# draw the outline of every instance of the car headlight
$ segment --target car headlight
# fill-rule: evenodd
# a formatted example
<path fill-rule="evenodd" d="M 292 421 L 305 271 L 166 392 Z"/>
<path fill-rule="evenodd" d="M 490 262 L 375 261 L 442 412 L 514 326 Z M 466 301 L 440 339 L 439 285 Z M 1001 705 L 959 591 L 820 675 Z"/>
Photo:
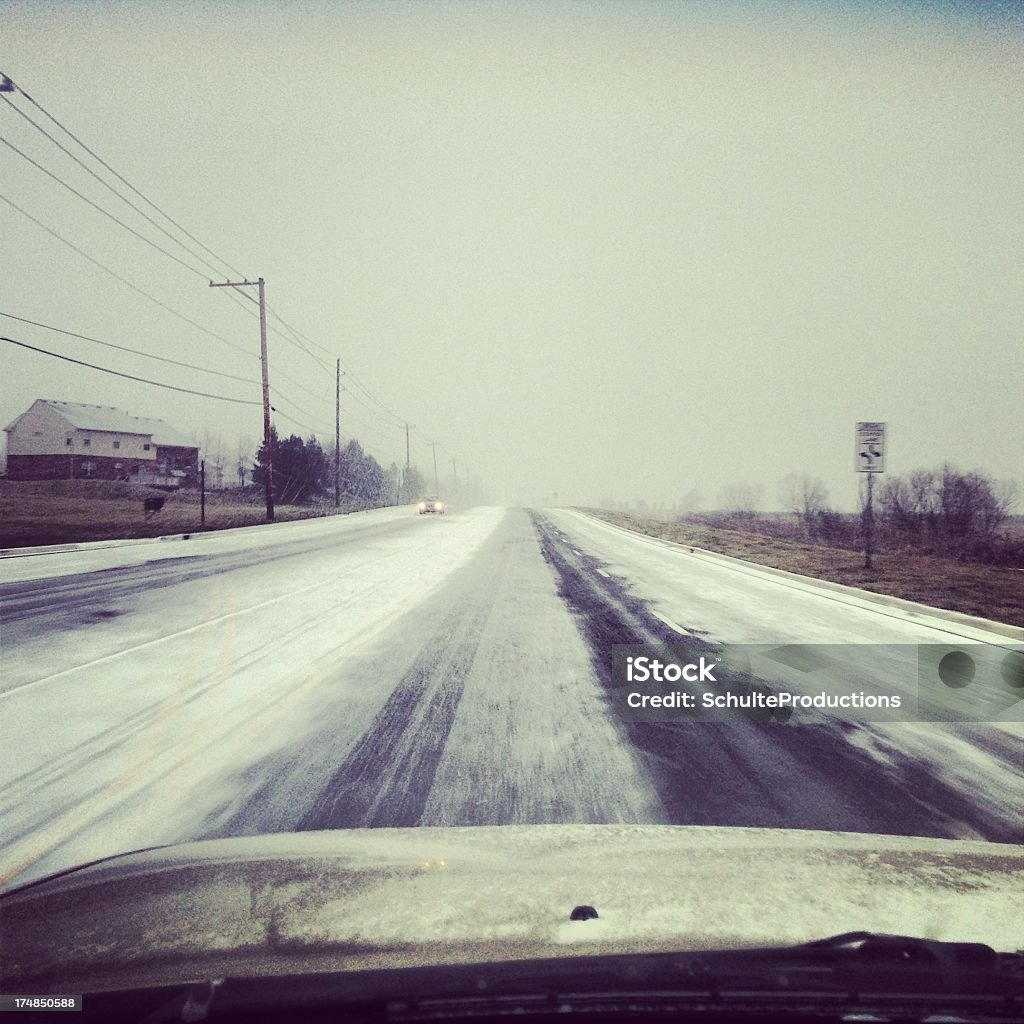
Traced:
<path fill-rule="evenodd" d="M 425 503 L 421 502 L 418 507 L 420 511 L 425 511 L 427 507 Z"/>
<path fill-rule="evenodd" d="M 443 504 L 439 502 L 437 502 L 434 506 L 435 510 L 439 511 L 443 509 Z"/>

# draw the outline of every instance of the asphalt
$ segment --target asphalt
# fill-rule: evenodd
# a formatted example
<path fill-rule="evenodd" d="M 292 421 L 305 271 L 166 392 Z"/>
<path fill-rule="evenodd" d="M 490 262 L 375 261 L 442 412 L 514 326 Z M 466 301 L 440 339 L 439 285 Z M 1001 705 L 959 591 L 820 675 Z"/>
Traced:
<path fill-rule="evenodd" d="M 879 758 L 855 723 L 645 723 L 620 720 L 611 707 L 611 647 L 621 643 L 673 643 L 699 656 L 718 649 L 696 627 L 681 639 L 630 586 L 543 513 L 511 508 L 495 518 L 459 567 L 433 581 L 426 569 L 421 600 L 404 600 L 375 620 L 365 606 L 359 628 L 344 629 L 359 607 L 408 582 L 432 536 L 454 543 L 473 523 L 459 515 L 374 522 L 331 538 L 301 538 L 252 550 L 181 558 L 1 586 L 4 655 L 14 651 L 15 686 L 30 717 L 44 661 L 56 681 L 40 684 L 78 726 L 96 713 L 96 728 L 64 742 L 58 737 L 22 771 L 8 758 L 5 807 L 20 847 L 17 868 L 83 857 L 83 851 L 146 845 L 131 837 L 150 833 L 161 842 L 281 831 L 404 826 L 594 823 L 713 825 L 844 831 L 1021 842 L 1021 815 L 985 799 L 911 750 Z M 116 624 L 129 622 L 135 640 L 148 637 L 174 608 L 184 638 L 168 641 L 194 653 L 208 613 L 229 595 L 238 602 L 271 570 L 311 582 L 306 590 L 340 596 L 301 615 L 305 597 L 252 623 L 262 641 L 229 656 L 227 640 L 161 689 L 142 690 L 149 640 L 121 656 Z M 1019 742 L 976 728 L 972 740 L 1019 775 Z M 74 658 L 84 642 L 104 672 L 102 696 L 93 707 Z M 257 702 L 238 695 L 260 673 L 273 675 L 275 688 Z M 204 702 L 215 701 L 199 732 L 185 728 Z M 378 576 L 361 592 L 354 583 L 374 565 Z M 38 706 L 40 719 L 53 713 L 54 703 Z M 243 606 L 221 618 L 250 615 Z M 231 663 L 211 669 L 213 655 Z M 95 842 L 75 844 L 79 832 Z"/>

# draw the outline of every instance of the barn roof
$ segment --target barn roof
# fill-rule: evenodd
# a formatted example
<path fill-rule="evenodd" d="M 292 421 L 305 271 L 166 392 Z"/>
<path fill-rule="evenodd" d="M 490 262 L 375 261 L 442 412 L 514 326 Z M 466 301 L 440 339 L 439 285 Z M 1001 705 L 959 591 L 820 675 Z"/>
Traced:
<path fill-rule="evenodd" d="M 98 405 L 39 399 L 34 405 L 47 407 L 58 413 L 74 427 L 81 430 L 102 431 L 151 436 L 154 443 L 158 445 L 194 448 L 198 446 L 161 419 L 135 416 L 114 407 Z M 5 429 L 10 430 L 18 421 L 19 417 Z"/>

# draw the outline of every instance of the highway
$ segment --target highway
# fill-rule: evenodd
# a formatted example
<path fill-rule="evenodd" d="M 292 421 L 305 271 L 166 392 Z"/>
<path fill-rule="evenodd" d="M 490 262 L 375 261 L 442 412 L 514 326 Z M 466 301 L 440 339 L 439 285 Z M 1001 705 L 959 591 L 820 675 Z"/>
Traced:
<path fill-rule="evenodd" d="M 668 823 L 849 831 L 1022 842 L 1024 735 L 1020 724 L 846 723 L 821 718 L 790 723 L 626 723 L 609 706 L 611 644 L 636 642 L 898 644 L 972 642 L 1006 646 L 1007 635 L 838 595 L 633 535 L 571 510 L 476 508 L 429 518 L 403 508 L 197 537 L 17 556 L 0 559 L 0 599 L 3 611 L 0 772 L 0 877 L 8 885 L 116 852 L 197 838 L 304 829 L 529 823 Z"/>

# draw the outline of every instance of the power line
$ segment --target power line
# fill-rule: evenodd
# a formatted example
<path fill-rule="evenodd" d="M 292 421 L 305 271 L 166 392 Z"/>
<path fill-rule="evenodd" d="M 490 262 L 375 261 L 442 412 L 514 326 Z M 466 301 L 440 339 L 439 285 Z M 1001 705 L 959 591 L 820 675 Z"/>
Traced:
<path fill-rule="evenodd" d="M 351 381 L 373 402 L 399 424 L 405 423 L 405 419 L 377 398 L 346 363 L 343 359 L 341 363 Z M 336 357 L 336 353 L 331 351 L 293 326 L 268 305 L 268 312 L 294 336 L 297 342 L 301 340 L 319 349 L 329 356 Z M 326 370 L 331 369 L 319 361 L 307 349 L 307 354 L 321 365 Z M 280 334 L 280 330 L 274 332 Z"/>
<path fill-rule="evenodd" d="M 220 264 L 226 267 L 239 277 L 244 275 L 184 227 L 109 164 L 24 89 L 4 74 L 4 92 L 16 91 L 111 174 L 168 222 Z M 245 350 L 173 309 L 118 274 L 30 215 L 4 196 L 0 195 L 9 205 L 93 263 L 164 309 L 212 337 L 240 351 Z M 209 262 L 153 220 L 122 194 L 89 168 L 40 125 L 4 96 L 10 106 L 71 158 L 175 243 L 206 266 L 212 266 Z M 207 276 L 129 226 L 10 144 L 5 143 L 31 163 L 142 240 L 197 275 Z M 323 369 L 331 369 L 305 345 L 311 346 L 330 356 L 336 356 L 331 350 L 299 331 L 275 311 L 268 308 L 269 312 L 290 334 L 285 334 L 273 327 L 274 332 L 300 349 Z M 347 374 L 354 385 L 373 403 L 396 423 L 401 424 L 405 419 L 379 399 L 343 361 Z M 321 401 L 323 396 L 315 396 L 299 382 L 280 374 L 315 399 Z M 379 415 L 350 389 L 348 393 L 369 411 Z M 243 302 L 235 295 L 228 296 L 241 306 Z"/>
<path fill-rule="evenodd" d="M 183 260 L 129 225 L 97 203 L 92 200 L 3 137 L 0 137 L 0 141 L 43 173 L 59 183 L 83 201 L 139 239 L 202 279 L 207 279 L 207 274 Z M 205 266 L 220 277 L 221 270 L 183 243 L 122 194 L 65 147 L 39 124 L 22 111 L 5 96 L 0 96 L 16 112 L 36 128 L 68 156 L 104 186 L 174 242 Z M 329 369 L 325 363 L 311 352 L 302 341 L 299 332 L 268 307 L 273 316 L 281 322 L 295 338 L 285 334 L 272 325 L 271 330 L 306 354 L 325 370 Z M 229 293 L 227 297 L 244 309 L 246 308 L 239 298 L 245 299 L 252 303 L 256 301 L 238 289 L 234 289 L 235 294 Z M 84 149 L 89 150 L 80 140 L 72 136 Z M 306 338 L 312 344 L 318 344 Z M 325 351 L 323 346 L 316 345 Z M 117 174 L 109 167 L 112 173 Z M 197 244 L 203 244 L 196 240 Z"/>
<path fill-rule="evenodd" d="M 5 336 L 0 336 L 0 340 L 11 344 L 65 361 L 127 379 L 170 390 L 237 404 L 250 405 L 260 405 L 257 401 L 247 400 L 198 391 L 132 375 L 56 353 L 27 344 Z"/>
<path fill-rule="evenodd" d="M 201 279 L 207 280 L 208 275 L 180 258 L 132 227 L 103 207 L 89 198 L 6 139 L 0 136 L 0 141 L 28 162 L 103 215 Z M 4 96 L 3 100 L 92 176 L 164 234 L 209 269 L 219 276 L 220 269 L 180 241 L 96 173 L 31 118 Z M 272 326 L 272 330 L 307 354 L 325 370 L 329 368 L 300 341 L 282 333 Z M 236 294 L 226 296 L 244 309 L 246 308 L 239 298 L 253 302 L 257 301 L 235 289 Z M 284 320 L 273 313 L 293 334 L 297 333 Z"/>
<path fill-rule="evenodd" d="M 357 416 L 348 409 L 343 413 L 346 418 L 351 419 L 370 430 L 376 432 L 377 439 L 383 439 L 391 435 L 385 434 L 384 429 L 379 423 L 370 423 Z M 344 392 L 349 395 L 353 394 L 349 389 Z"/>
<path fill-rule="evenodd" d="M 298 337 L 294 337 L 290 334 L 286 334 L 272 323 L 268 323 L 268 329 L 276 335 L 297 348 L 311 359 L 322 369 L 327 372 L 331 372 L 331 367 L 307 348 Z M 267 305 L 267 312 L 279 319 Z M 293 334 L 297 334 L 291 326 L 286 325 Z M 258 311 L 253 314 L 258 316 Z M 250 309 L 249 312 L 255 312 Z"/>
<path fill-rule="evenodd" d="M 18 321 L 68 336 L 91 342 L 99 345 L 177 366 L 249 384 L 259 384 L 255 380 L 208 368 L 197 366 L 188 362 L 180 361 L 109 342 L 79 333 L 11 314 L 0 310 L 0 315 Z"/>
<path fill-rule="evenodd" d="M 275 333 L 289 341 L 297 347 L 325 370 L 331 369 L 323 360 L 312 352 L 304 342 L 302 336 L 292 327 L 288 324 L 280 317 L 268 306 L 267 309 L 268 313 L 282 324 L 289 333 L 286 335 L 272 325 L 271 328 Z M 333 357 L 336 356 L 332 353 L 327 353 Z"/>
<path fill-rule="evenodd" d="M 91 168 L 36 121 L 5 96 L 0 96 L 16 113 L 34 127 L 72 160 L 106 188 L 125 203 L 154 227 L 208 268 L 219 274 L 220 269 L 180 240 Z"/>
<path fill-rule="evenodd" d="M 317 428 L 296 419 L 292 416 L 279 410 L 275 406 L 275 411 L 278 415 L 303 428 L 309 431 L 312 435 L 330 433 L 334 432 L 332 427 L 329 431 L 327 428 Z"/>
<path fill-rule="evenodd" d="M 202 271 L 197 269 L 133 228 L 66 182 L 57 175 L 36 161 L 6 139 L 0 136 L 0 142 L 5 145 L 46 175 L 59 183 L 76 196 L 93 208 L 138 238 L 192 273 L 205 280 L 208 276 Z"/>
<path fill-rule="evenodd" d="M 173 315 L 213 338 L 249 356 L 252 355 L 247 350 L 216 333 L 184 314 L 174 309 L 90 255 L 70 241 L 23 209 L 6 196 L 0 193 L 0 200 L 5 202 L 46 232 L 59 240 L 84 258 Z"/>
<path fill-rule="evenodd" d="M 315 418 L 315 415 L 311 413 L 275 387 L 271 387 L 270 390 L 273 394 L 278 396 L 286 401 L 301 414 L 310 418 Z"/>
<path fill-rule="evenodd" d="M 322 345 L 300 332 L 285 320 L 271 308 L 268 305 L 268 310 L 274 318 L 295 335 L 309 344 L 319 349 L 327 355 L 333 358 L 337 357 L 336 353 L 331 351 Z"/>
<path fill-rule="evenodd" d="M 155 203 L 120 174 L 21 87 L 12 81 L 8 76 L 4 75 L 4 80 L 8 82 L 37 109 L 72 139 L 120 181 L 169 222 L 221 264 L 228 267 L 234 274 L 240 277 L 244 275 L 188 231 Z"/>

